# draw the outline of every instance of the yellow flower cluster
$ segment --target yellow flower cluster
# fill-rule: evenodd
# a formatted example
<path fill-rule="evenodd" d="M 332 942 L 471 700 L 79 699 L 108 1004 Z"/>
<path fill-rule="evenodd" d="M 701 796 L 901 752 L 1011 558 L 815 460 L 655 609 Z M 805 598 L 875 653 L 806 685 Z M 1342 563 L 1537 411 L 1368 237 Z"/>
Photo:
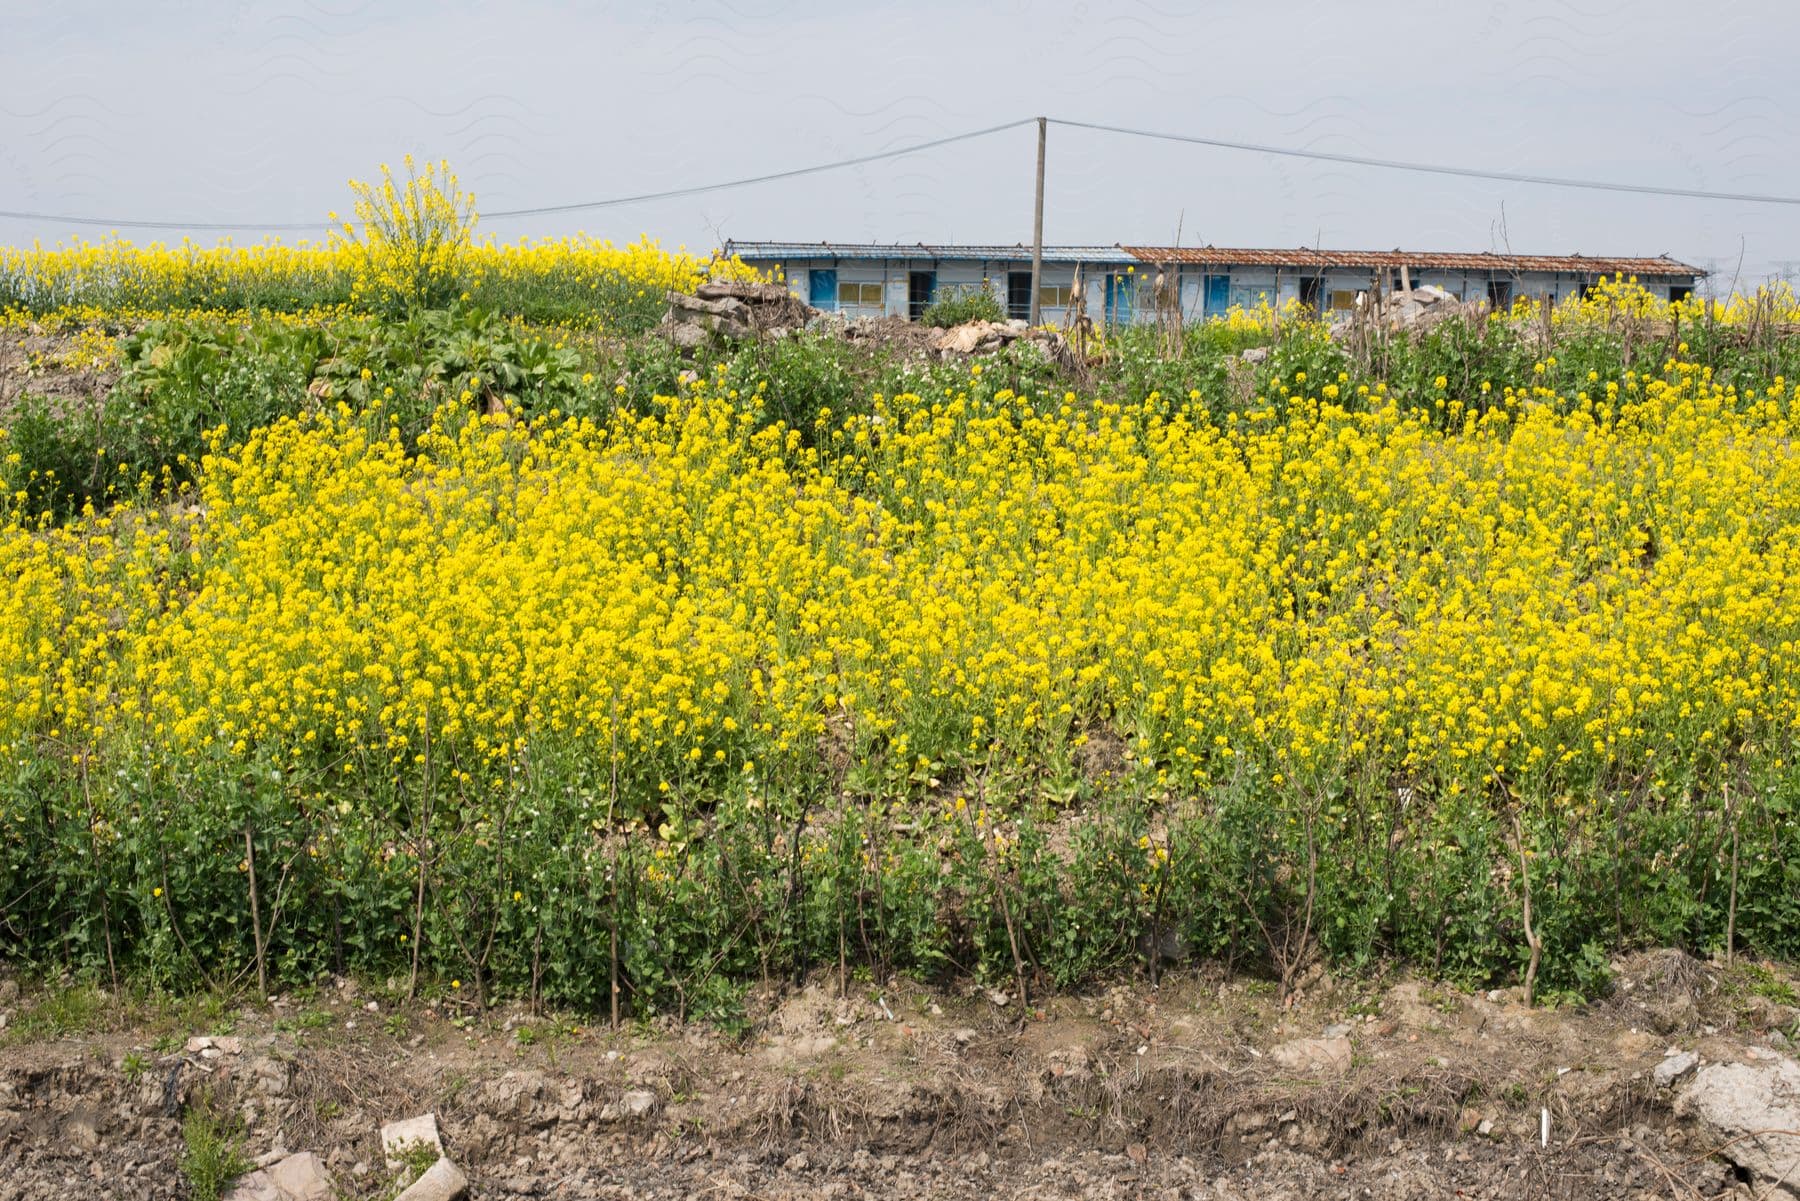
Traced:
<path fill-rule="evenodd" d="M 461 190 L 459 181 L 446 162 L 428 163 L 422 175 L 410 154 L 404 160 L 408 178 L 398 185 L 389 166 L 382 164 L 380 183 L 349 181 L 354 197 L 355 221 L 344 221 L 330 236 L 332 248 L 351 265 L 351 303 L 397 303 L 402 307 L 438 306 L 453 298 L 462 288 L 462 267 L 472 242 L 476 217 L 474 196 Z"/>
<path fill-rule="evenodd" d="M 1550 309 L 1552 326 L 1616 326 L 1622 319 L 1665 325 L 1704 321 L 1730 326 L 1744 326 L 1757 322 L 1790 324 L 1800 320 L 1800 299 L 1786 281 L 1762 286 L 1750 293 L 1733 292 L 1728 297 L 1708 299 L 1696 295 L 1680 300 L 1670 300 L 1641 286 L 1635 277 L 1603 278 L 1581 295 L 1570 295 Z M 1540 302 L 1521 295 L 1503 318 L 1524 319 L 1540 315 Z"/>
<path fill-rule="evenodd" d="M 1377 391 L 1355 412 L 1301 387 L 1274 408 L 1211 424 L 1199 413 L 993 391 L 977 376 L 939 396 L 878 398 L 869 414 L 822 424 L 815 449 L 790 430 L 761 428 L 716 381 L 701 379 L 653 415 L 614 424 L 446 413 L 413 454 L 378 415 L 341 409 L 284 420 L 209 458 L 192 506 L 96 515 L 53 531 L 15 517 L 0 533 L 0 746 L 55 745 L 74 755 L 142 749 L 264 755 L 339 767 L 424 760 L 477 786 L 541 750 L 617 759 L 625 780 L 651 797 L 810 763 L 845 741 L 897 764 L 989 754 L 996 745 L 1042 755 L 1110 722 L 1172 787 L 1262 770 L 1278 784 L 1321 789 L 1337 778 L 1428 779 L 1453 789 L 1507 782 L 1548 792 L 1603 777 L 1655 779 L 1752 748 L 1785 755 L 1800 703 L 1800 471 L 1784 388 L 1740 396 L 1690 362 L 1575 400 L 1507 392 L 1480 414 L 1407 414 Z"/>

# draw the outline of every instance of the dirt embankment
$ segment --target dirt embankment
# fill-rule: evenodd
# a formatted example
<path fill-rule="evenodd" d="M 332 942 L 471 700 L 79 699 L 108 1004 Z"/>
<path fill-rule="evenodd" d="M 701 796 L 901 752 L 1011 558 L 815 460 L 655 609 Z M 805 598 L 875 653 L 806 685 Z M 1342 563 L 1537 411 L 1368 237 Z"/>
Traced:
<path fill-rule="evenodd" d="M 1468 994 L 1414 980 L 1314 984 L 1289 1008 L 1263 983 L 1202 973 L 1032 1004 L 981 987 L 955 992 L 859 985 L 840 998 L 832 979 L 764 998 L 751 1032 L 740 1039 L 697 1028 L 587 1029 L 517 1010 L 391 1004 L 345 983 L 254 1010 L 187 1008 L 118 1018 L 118 1007 L 29 990 L 0 1002 L 12 1022 L 0 1051 L 0 1198 L 189 1197 L 182 1129 L 203 1108 L 239 1130 L 246 1159 L 271 1165 L 296 1152 L 315 1152 L 342 1197 L 392 1196 L 378 1128 L 384 1123 L 431 1112 L 473 1198 L 729 1197 L 1608 1198 L 1759 1196 L 1716 1129 L 1676 1107 L 1714 1064 L 1763 1073 L 1791 1063 L 1784 1032 L 1799 1016 L 1783 976 L 1720 970 L 1670 952 L 1627 961 L 1612 1000 L 1580 1010 L 1526 1010 L 1512 994 Z"/>

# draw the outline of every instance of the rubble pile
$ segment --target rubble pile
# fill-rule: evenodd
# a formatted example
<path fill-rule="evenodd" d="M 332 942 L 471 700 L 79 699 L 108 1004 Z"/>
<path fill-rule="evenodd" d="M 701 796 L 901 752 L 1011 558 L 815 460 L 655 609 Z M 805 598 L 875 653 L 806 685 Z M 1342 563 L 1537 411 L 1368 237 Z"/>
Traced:
<path fill-rule="evenodd" d="M 684 351 L 695 348 L 714 336 L 731 342 L 781 337 L 804 329 L 850 341 L 894 347 L 909 352 L 944 359 L 988 354 L 1024 339 L 1038 345 L 1059 362 L 1070 356 L 1063 336 L 1054 330 L 1031 328 L 1023 319 L 1000 322 L 978 320 L 941 330 L 898 316 L 847 316 L 815 309 L 777 284 L 717 282 L 702 285 L 692 294 L 668 292 L 669 309 L 659 332 Z"/>
<path fill-rule="evenodd" d="M 700 345 L 711 334 L 735 341 L 782 334 L 805 327 L 818 312 L 780 285 L 725 281 L 716 281 L 700 285 L 692 295 L 671 291 L 666 295 L 670 306 L 660 330 L 674 344 L 685 349 Z"/>

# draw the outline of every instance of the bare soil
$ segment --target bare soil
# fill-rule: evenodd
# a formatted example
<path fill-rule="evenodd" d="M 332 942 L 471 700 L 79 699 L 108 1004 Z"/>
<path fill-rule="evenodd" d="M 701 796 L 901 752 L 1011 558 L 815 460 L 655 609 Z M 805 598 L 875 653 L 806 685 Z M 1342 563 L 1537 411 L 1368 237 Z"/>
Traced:
<path fill-rule="evenodd" d="M 1661 951 L 1621 961 L 1613 996 L 1588 1008 L 1526 1009 L 1515 993 L 1469 993 L 1403 976 L 1341 982 L 1317 973 L 1289 1006 L 1264 982 L 1202 969 L 1029 1003 L 991 989 L 854 984 L 840 997 L 833 977 L 759 994 L 747 1035 L 654 1023 L 613 1031 L 501 1006 L 478 1014 L 469 1002 L 397 1003 L 346 980 L 256 1007 L 104 1001 L 71 1008 L 68 993 L 0 982 L 0 1199 L 184 1198 L 182 1115 L 204 1105 L 240 1124 L 247 1159 L 316 1150 L 346 1198 L 391 1195 L 377 1132 L 381 1123 L 432 1111 L 476 1198 L 1136 1198 L 1682 1198 L 1754 1196 L 1702 1137 L 1679 1122 L 1649 1073 L 1676 1046 L 1716 1061 L 1784 1054 L 1796 1013 L 1787 976 L 1767 968 L 1729 969 Z M 1327 1037 L 1348 1039 L 1350 1061 L 1296 1068 L 1284 1043 Z"/>
<path fill-rule="evenodd" d="M 64 359 L 75 346 L 75 338 L 70 334 L 7 330 L 0 330 L 0 417 L 10 412 L 22 394 L 27 392 L 50 399 L 60 409 L 92 406 L 104 398 L 118 379 L 118 371 L 69 366 Z"/>

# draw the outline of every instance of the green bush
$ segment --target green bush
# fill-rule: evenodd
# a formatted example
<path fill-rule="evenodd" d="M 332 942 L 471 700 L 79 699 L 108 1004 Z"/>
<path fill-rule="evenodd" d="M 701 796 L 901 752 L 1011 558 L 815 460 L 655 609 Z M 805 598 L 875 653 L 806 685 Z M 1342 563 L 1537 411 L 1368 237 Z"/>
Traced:
<path fill-rule="evenodd" d="M 1004 310 L 999 300 L 986 289 L 947 292 L 928 305 L 921 316 L 921 322 L 927 326 L 947 328 L 978 320 L 998 322 L 1004 319 Z"/>

